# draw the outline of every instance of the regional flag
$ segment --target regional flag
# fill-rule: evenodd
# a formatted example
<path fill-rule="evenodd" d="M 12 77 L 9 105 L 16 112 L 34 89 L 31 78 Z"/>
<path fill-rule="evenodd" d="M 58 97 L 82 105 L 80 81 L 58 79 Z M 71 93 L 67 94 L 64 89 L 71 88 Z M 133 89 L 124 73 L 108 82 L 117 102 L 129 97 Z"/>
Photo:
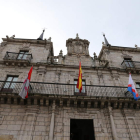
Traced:
<path fill-rule="evenodd" d="M 28 98 L 28 92 L 30 81 L 33 68 L 33 66 L 32 66 L 29 71 L 28 75 L 23 84 L 21 92 L 19 94 L 23 99 Z"/>
<path fill-rule="evenodd" d="M 81 61 L 79 64 L 79 74 L 78 78 L 77 87 L 78 88 L 80 93 L 81 93 L 82 87 L 82 74 Z"/>
<path fill-rule="evenodd" d="M 135 85 L 132 79 L 131 74 L 130 72 L 129 76 L 128 89 L 129 92 L 131 92 L 135 100 L 138 100 L 140 97 L 135 87 Z"/>

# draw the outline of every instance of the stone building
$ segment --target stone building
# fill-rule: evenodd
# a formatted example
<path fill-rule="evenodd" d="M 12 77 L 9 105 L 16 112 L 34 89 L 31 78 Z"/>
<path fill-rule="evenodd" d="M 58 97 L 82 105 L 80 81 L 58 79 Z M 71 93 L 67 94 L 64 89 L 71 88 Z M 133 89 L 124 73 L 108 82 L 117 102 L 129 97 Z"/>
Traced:
<path fill-rule="evenodd" d="M 51 38 L 43 40 L 43 32 L 38 39 L 27 39 L 15 38 L 15 36 L 2 38 L 3 41 L 0 47 L 0 140 L 140 140 L 140 111 L 139 109 L 140 101 L 135 101 L 132 96 L 131 93 L 127 92 L 128 78 L 128 73 L 132 72 L 132 77 L 138 89 L 140 85 L 140 48 L 136 46 L 136 48 L 132 47 L 122 47 L 110 45 L 105 37 L 105 43 L 103 43 L 99 56 L 97 56 L 95 52 L 93 58 L 89 54 L 89 41 L 84 39 L 80 39 L 77 33 L 76 38 L 71 38 L 66 41 L 67 53 L 65 56 L 61 50 L 58 56 L 54 56 L 53 45 Z M 26 77 L 31 66 L 33 66 L 33 71 L 29 91 L 29 98 L 24 100 L 17 94 L 21 91 L 23 82 Z M 78 77 L 79 65 L 79 61 L 81 61 L 83 78 L 83 88 L 81 93 L 76 89 L 76 85 Z"/>

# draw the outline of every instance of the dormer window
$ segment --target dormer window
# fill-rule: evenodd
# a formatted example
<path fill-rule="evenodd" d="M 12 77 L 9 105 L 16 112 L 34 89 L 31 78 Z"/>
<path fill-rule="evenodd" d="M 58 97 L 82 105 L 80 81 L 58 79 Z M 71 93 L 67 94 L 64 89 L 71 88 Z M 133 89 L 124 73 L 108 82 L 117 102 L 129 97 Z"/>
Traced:
<path fill-rule="evenodd" d="M 133 68 L 134 66 L 133 62 L 131 58 L 124 58 L 124 62 L 126 66 L 126 67 L 130 67 Z"/>
<path fill-rule="evenodd" d="M 19 55 L 18 55 L 17 59 L 21 59 L 25 60 L 27 57 L 29 53 L 29 51 L 20 51 Z"/>

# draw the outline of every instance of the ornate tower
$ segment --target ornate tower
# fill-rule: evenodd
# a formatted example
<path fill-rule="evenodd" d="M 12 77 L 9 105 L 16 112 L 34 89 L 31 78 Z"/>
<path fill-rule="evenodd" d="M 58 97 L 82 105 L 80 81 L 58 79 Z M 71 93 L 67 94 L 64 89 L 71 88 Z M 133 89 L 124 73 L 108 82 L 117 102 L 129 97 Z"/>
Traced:
<path fill-rule="evenodd" d="M 78 34 L 76 34 L 76 38 L 74 39 L 70 38 L 66 41 L 67 51 L 67 55 L 82 55 L 80 56 L 84 55 L 89 56 L 89 50 L 88 49 L 90 41 L 89 43 L 89 41 L 84 39 L 84 40 L 79 38 Z"/>

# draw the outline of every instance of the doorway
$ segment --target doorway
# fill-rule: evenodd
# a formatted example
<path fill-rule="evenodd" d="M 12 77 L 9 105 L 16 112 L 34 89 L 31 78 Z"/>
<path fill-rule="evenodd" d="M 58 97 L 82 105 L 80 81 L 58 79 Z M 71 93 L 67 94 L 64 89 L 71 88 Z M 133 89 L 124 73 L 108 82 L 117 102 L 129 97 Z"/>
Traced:
<path fill-rule="evenodd" d="M 95 140 L 94 132 L 93 121 L 92 119 L 71 119 L 70 122 L 70 140 Z"/>

